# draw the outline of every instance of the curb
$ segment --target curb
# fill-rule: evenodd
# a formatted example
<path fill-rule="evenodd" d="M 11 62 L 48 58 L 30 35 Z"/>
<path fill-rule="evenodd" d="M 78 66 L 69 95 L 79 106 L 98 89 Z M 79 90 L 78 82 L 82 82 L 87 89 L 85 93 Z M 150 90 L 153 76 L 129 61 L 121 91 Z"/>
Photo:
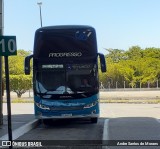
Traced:
<path fill-rule="evenodd" d="M 40 124 L 40 120 L 36 119 L 32 121 L 16 129 L 12 131 L 12 136 L 13 140 L 14 140 L 26 133 Z M 1 137 L 0 136 L 0 140 L 8 140 L 8 134 L 5 135 Z"/>

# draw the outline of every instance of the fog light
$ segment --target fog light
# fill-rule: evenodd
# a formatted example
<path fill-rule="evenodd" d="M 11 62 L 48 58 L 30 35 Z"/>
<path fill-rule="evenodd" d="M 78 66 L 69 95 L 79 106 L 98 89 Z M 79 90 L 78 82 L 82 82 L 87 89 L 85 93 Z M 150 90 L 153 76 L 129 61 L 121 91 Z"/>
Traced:
<path fill-rule="evenodd" d="M 94 110 L 90 113 L 93 114 L 97 113 L 96 112 L 96 110 Z"/>
<path fill-rule="evenodd" d="M 37 115 L 40 116 L 42 116 L 42 113 L 38 111 L 37 110 Z"/>

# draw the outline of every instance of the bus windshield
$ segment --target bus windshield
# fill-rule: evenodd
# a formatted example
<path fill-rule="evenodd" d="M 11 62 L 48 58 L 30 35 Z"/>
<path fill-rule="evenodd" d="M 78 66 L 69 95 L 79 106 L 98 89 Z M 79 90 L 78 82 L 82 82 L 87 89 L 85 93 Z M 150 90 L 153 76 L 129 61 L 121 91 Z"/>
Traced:
<path fill-rule="evenodd" d="M 35 90 L 37 94 L 43 96 L 43 98 L 51 98 L 56 97 L 56 99 L 59 98 L 66 98 L 66 97 L 70 98 L 74 97 L 75 98 L 83 98 L 80 96 L 86 96 L 84 97 L 90 96 L 95 93 L 98 89 L 97 67 L 97 65 L 95 64 L 44 64 L 46 65 L 41 65 L 41 70 L 36 72 L 35 79 Z"/>

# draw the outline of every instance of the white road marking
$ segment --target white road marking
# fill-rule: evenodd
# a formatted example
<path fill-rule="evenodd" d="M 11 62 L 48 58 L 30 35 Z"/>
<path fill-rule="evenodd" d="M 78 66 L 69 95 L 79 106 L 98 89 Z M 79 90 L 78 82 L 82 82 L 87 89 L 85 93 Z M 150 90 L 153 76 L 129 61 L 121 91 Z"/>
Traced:
<path fill-rule="evenodd" d="M 104 123 L 103 136 L 103 141 L 109 140 L 109 119 L 106 119 Z M 110 149 L 106 146 L 102 146 L 102 149 Z"/>

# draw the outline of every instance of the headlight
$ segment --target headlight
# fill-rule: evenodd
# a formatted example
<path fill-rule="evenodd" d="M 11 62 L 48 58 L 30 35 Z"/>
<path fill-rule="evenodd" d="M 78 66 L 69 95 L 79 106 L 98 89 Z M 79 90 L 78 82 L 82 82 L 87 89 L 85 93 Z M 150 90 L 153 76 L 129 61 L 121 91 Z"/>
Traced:
<path fill-rule="evenodd" d="M 99 102 L 97 101 L 94 102 L 86 105 L 85 104 L 84 108 L 90 108 L 94 106 Z"/>
<path fill-rule="evenodd" d="M 41 109 L 46 110 L 50 110 L 50 108 L 48 106 L 38 103 L 35 104 Z"/>

